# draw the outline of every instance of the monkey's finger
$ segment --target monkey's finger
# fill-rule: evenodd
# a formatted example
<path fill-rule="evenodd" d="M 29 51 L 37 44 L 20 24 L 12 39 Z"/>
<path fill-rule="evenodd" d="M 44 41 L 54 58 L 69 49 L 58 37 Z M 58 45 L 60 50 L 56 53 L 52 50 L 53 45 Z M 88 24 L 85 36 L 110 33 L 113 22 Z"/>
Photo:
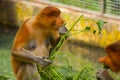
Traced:
<path fill-rule="evenodd" d="M 45 66 L 46 66 L 52 63 L 52 61 L 47 59 L 40 58 L 39 60 L 40 64 L 40 65 Z"/>

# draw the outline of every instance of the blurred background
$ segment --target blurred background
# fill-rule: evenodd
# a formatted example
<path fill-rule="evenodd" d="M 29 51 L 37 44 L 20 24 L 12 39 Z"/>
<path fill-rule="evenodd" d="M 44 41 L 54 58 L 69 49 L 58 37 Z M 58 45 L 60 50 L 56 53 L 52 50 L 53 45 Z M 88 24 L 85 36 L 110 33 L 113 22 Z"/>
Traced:
<path fill-rule="evenodd" d="M 10 80 L 14 80 L 14 76 L 11 69 L 10 58 L 10 54 L 13 41 L 15 35 L 17 31 L 22 24 L 26 19 L 30 18 L 38 13 L 45 7 L 49 5 L 55 6 L 59 8 L 62 12 L 61 16 L 63 17 L 66 22 L 66 26 L 69 30 L 74 22 L 82 15 L 83 15 L 82 19 L 75 25 L 73 30 L 71 32 L 68 39 L 64 44 L 60 50 L 58 55 L 56 57 L 55 64 L 59 66 L 68 66 L 68 63 L 65 61 L 68 61 L 70 66 L 75 70 L 79 71 L 80 70 L 87 65 L 88 67 L 88 65 L 94 69 L 89 73 L 93 73 L 86 76 L 91 78 L 87 80 L 96 80 L 95 75 L 97 70 L 102 69 L 103 65 L 98 62 L 98 58 L 102 56 L 106 55 L 104 49 L 107 45 L 120 39 L 120 0 L 0 0 L 0 78 L 3 77 L 8 77 L 12 79 Z M 102 28 L 101 34 L 98 33 L 99 28 L 98 30 L 97 24 L 96 24 L 98 20 L 102 20 L 106 22 L 104 26 Z M 93 34 L 93 32 L 87 31 L 80 32 L 76 34 L 73 34 L 77 31 L 86 29 L 84 28 L 86 27 L 91 27 L 91 29 L 96 30 L 96 34 Z M 114 80 L 120 80 L 120 74 L 116 74 L 109 71 L 111 75 L 116 79 Z"/>

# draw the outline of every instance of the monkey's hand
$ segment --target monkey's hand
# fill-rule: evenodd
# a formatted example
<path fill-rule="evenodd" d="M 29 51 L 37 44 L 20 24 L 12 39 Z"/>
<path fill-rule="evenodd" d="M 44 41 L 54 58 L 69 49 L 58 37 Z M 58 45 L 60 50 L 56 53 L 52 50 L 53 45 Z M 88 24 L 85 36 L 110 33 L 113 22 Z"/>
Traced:
<path fill-rule="evenodd" d="M 36 58 L 37 60 L 37 64 L 39 65 L 46 66 L 52 63 L 52 61 L 47 59 L 48 58 L 42 58 L 38 57 Z"/>
<path fill-rule="evenodd" d="M 108 70 L 99 70 L 98 72 L 97 70 L 96 76 L 98 80 L 114 80 L 109 74 L 107 71 Z"/>

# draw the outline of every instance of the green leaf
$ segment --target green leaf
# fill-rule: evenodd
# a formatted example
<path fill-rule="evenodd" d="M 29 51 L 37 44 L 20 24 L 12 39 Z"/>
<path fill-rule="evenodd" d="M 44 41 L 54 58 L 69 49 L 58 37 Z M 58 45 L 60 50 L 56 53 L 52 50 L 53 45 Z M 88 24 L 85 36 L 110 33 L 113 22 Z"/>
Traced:
<path fill-rule="evenodd" d="M 103 26 L 106 22 L 102 20 L 98 20 L 96 24 L 98 25 L 99 33 L 100 34 Z"/>
<path fill-rule="evenodd" d="M 84 31 L 85 30 L 87 30 L 88 31 L 92 29 L 89 27 L 85 27 Z"/>
<path fill-rule="evenodd" d="M 97 33 L 96 32 L 96 30 L 93 30 L 93 34 Z"/>

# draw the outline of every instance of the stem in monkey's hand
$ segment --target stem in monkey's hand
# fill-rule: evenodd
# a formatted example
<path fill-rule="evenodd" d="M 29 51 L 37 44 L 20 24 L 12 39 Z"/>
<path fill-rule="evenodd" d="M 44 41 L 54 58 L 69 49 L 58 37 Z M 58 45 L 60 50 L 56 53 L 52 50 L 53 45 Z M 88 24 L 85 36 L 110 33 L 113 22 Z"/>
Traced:
<path fill-rule="evenodd" d="M 84 15 L 81 16 L 77 19 L 66 33 L 65 35 L 61 36 L 61 39 L 60 40 L 52 52 L 49 58 L 52 60 L 52 58 L 53 60 L 58 50 L 58 48 L 60 48 L 63 43 L 63 39 L 64 41 L 67 35 L 68 37 L 68 35 L 73 28 L 80 20 L 83 16 Z M 49 68 L 49 70 L 53 75 L 58 77 L 60 79 L 58 80 L 63 80 L 61 76 L 60 76 L 52 65 L 50 65 Z"/>
<path fill-rule="evenodd" d="M 52 58 L 53 60 L 58 50 L 56 49 L 60 47 L 61 47 L 61 46 L 63 42 L 64 39 L 65 41 L 66 36 L 68 36 L 70 32 L 74 27 L 80 20 L 83 16 L 82 14 L 73 24 L 68 31 L 67 31 L 65 35 L 61 36 L 61 39 L 60 40 L 52 52 L 49 58 L 52 60 Z"/>
<path fill-rule="evenodd" d="M 64 80 L 62 78 L 57 72 L 54 68 L 55 67 L 51 65 L 49 67 L 49 71 L 56 77 L 60 79 L 58 80 Z M 56 80 L 55 78 L 54 80 Z"/>

